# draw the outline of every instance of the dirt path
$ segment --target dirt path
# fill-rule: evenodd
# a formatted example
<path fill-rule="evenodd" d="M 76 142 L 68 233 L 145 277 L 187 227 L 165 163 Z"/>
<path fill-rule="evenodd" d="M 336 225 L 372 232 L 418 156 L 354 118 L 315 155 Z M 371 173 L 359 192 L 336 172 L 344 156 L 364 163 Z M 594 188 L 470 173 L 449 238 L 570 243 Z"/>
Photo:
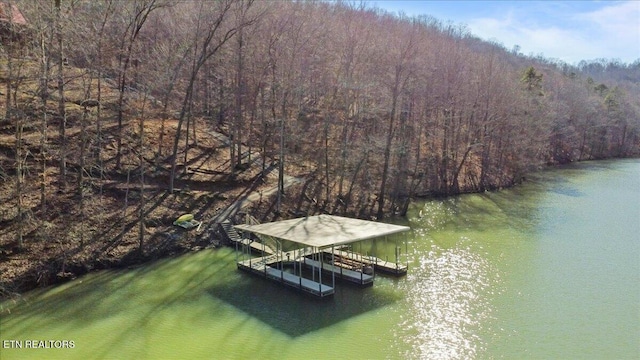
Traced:
<path fill-rule="evenodd" d="M 278 177 L 277 163 L 271 161 L 269 166 L 265 170 L 262 177 L 257 177 L 253 184 L 243 191 L 229 206 L 215 214 L 211 219 L 207 221 L 206 228 L 215 228 L 217 224 L 225 220 L 233 217 L 243 209 L 248 207 L 253 203 L 277 193 L 278 189 L 277 181 Z M 284 174 L 284 190 L 303 181 L 304 179 Z M 227 146 L 230 146 L 230 140 L 226 135 L 209 129 L 208 133 Z M 252 159 L 250 166 L 252 167 L 261 165 L 262 158 L 260 153 L 252 151 L 251 154 Z M 267 179 L 276 180 L 276 185 L 263 186 L 263 182 L 267 182 Z"/>
<path fill-rule="evenodd" d="M 257 201 L 261 201 L 263 197 L 268 197 L 278 192 L 278 184 L 260 188 L 257 186 L 253 186 L 247 189 L 247 191 L 243 193 L 232 203 L 228 207 L 217 214 L 210 220 L 212 224 L 210 225 L 214 226 L 218 223 L 234 216 L 240 211 Z M 284 175 L 284 188 L 286 189 L 295 184 L 301 183 L 304 179 L 287 175 Z M 276 165 L 273 165 L 266 169 L 264 178 L 267 178 L 275 176 L 277 177 Z M 261 182 L 261 179 L 257 179 L 256 182 Z"/>

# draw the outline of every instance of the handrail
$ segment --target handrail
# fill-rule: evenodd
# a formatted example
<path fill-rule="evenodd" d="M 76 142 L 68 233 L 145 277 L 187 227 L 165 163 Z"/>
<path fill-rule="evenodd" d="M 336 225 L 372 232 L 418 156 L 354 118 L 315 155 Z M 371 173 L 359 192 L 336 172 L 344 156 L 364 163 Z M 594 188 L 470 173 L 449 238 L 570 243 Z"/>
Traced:
<path fill-rule="evenodd" d="M 245 217 L 245 223 L 248 225 L 256 225 L 260 224 L 259 220 L 256 219 L 256 218 L 249 214 L 246 214 Z"/>

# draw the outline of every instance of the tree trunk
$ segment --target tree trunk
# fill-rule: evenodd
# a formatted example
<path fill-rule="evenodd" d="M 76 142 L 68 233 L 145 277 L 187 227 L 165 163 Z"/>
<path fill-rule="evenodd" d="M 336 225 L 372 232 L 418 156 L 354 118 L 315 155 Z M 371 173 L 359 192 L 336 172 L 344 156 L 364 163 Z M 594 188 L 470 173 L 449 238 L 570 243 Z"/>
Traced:
<path fill-rule="evenodd" d="M 387 179 L 388 177 L 391 149 L 394 132 L 394 126 L 396 109 L 398 97 L 397 90 L 398 87 L 397 82 L 392 93 L 392 103 L 391 112 L 389 116 L 389 123 L 387 131 L 387 139 L 384 154 L 384 162 L 380 188 L 377 201 L 378 203 L 376 218 L 381 219 L 384 214 L 384 203 Z"/>
<path fill-rule="evenodd" d="M 24 215 L 23 194 L 23 164 L 24 166 L 22 151 L 22 146 L 23 124 L 21 119 L 18 115 L 16 118 L 16 187 L 17 209 L 17 241 L 19 249 L 23 249 Z"/>
<path fill-rule="evenodd" d="M 329 167 L 330 169 L 329 160 L 329 124 L 331 119 L 329 115 L 325 116 L 323 136 L 324 138 L 324 152 L 325 174 L 325 197 L 326 203 L 330 203 L 330 186 Z"/>
<path fill-rule="evenodd" d="M 9 119 L 11 120 L 15 118 L 16 124 L 16 147 L 15 151 L 16 169 L 16 188 L 17 210 L 17 214 L 16 218 L 17 222 L 17 231 L 16 238 L 19 249 L 23 249 L 24 216 L 23 193 L 23 182 L 24 178 L 23 174 L 24 170 L 24 164 L 22 144 L 23 138 L 23 121 L 21 116 L 13 116 L 11 107 L 8 102 L 7 107 L 7 113 L 10 114 Z M 9 72 L 7 82 L 9 84 L 13 81 L 13 66 L 11 60 L 11 56 L 8 56 L 8 62 Z M 8 85 L 9 89 L 11 85 Z"/>
<path fill-rule="evenodd" d="M 40 41 L 41 49 L 41 65 L 40 94 L 42 105 L 42 120 L 41 127 L 40 150 L 41 167 L 42 177 L 40 185 L 40 205 L 43 216 L 46 214 L 46 209 L 47 168 L 47 138 L 48 118 L 47 107 L 49 94 L 48 90 L 50 59 L 48 55 L 49 51 L 44 33 L 42 33 Z M 52 44 L 53 32 L 50 33 L 48 44 Z"/>
<path fill-rule="evenodd" d="M 60 163 L 59 167 L 60 177 L 60 188 L 63 189 L 66 183 L 66 120 L 66 116 L 64 92 L 64 81 L 63 68 L 64 64 L 61 13 L 61 7 L 60 0 L 55 0 L 56 18 L 56 27 L 57 48 L 58 52 L 57 61 L 58 74 L 57 75 L 58 97 L 59 97 L 58 104 L 59 126 L 60 148 Z"/>
<path fill-rule="evenodd" d="M 145 93 L 142 106 L 139 123 L 139 146 L 138 144 L 140 180 L 139 188 L 140 194 L 140 203 L 138 211 L 139 235 L 139 255 L 144 256 L 144 243 L 145 227 L 144 223 L 145 219 L 145 209 L 146 203 L 144 191 L 145 182 L 145 168 L 144 151 L 145 147 L 144 142 L 144 131 L 145 109 L 147 98 L 147 94 Z"/>
<path fill-rule="evenodd" d="M 237 48 L 236 81 L 235 108 L 235 123 L 232 127 L 232 141 L 231 145 L 232 151 L 230 162 L 232 175 L 234 174 L 234 169 L 242 163 L 242 146 L 241 131 L 243 120 L 243 94 L 244 96 L 243 79 L 243 32 L 241 28 L 238 32 L 237 41 L 238 39 Z M 237 159 L 234 159 L 233 154 L 236 148 L 237 143 L 237 150 L 236 154 Z"/>

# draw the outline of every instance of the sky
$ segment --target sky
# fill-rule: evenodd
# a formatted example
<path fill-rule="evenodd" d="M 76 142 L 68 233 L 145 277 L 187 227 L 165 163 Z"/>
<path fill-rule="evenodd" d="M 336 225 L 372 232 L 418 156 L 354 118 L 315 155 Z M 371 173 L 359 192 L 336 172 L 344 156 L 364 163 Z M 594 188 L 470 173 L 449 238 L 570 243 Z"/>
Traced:
<path fill-rule="evenodd" d="M 465 24 L 470 33 L 482 39 L 496 42 L 511 50 L 517 44 L 522 54 L 531 55 L 560 60 L 575 66 L 582 60 L 593 60 L 601 58 L 619 60 L 625 63 L 632 63 L 640 58 L 640 0 L 622 1 L 553 1 L 502 1 L 440 0 L 384 1 L 372 0 L 367 2 L 370 7 L 377 7 L 393 13 L 402 12 L 409 16 L 430 15 L 446 23 L 451 22 L 456 25 Z"/>

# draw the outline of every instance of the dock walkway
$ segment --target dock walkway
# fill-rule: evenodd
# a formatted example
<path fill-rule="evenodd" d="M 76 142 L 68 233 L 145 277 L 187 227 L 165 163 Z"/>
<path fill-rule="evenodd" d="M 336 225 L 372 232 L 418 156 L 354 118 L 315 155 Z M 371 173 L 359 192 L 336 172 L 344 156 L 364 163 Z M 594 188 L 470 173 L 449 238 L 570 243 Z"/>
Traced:
<path fill-rule="evenodd" d="M 270 255 L 268 256 L 246 260 L 237 263 L 238 268 L 263 276 L 273 281 L 279 282 L 285 285 L 322 297 L 334 294 L 334 288 L 330 286 L 281 270 L 269 265 L 278 261 L 278 257 L 275 255 Z"/>

